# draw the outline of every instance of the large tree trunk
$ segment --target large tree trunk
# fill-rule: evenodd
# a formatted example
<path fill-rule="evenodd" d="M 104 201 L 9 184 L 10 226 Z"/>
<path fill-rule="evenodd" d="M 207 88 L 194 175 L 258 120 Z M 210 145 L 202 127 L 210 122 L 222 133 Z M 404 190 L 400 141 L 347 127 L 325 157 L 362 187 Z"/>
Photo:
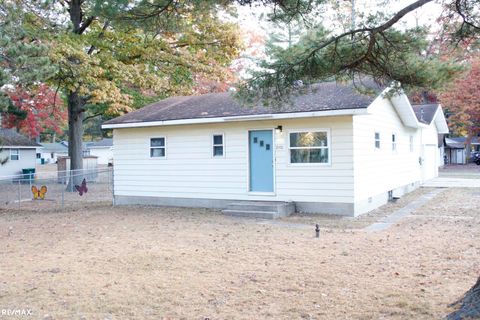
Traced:
<path fill-rule="evenodd" d="M 465 141 L 465 145 L 466 159 L 467 165 L 470 161 L 471 155 L 471 142 L 474 136 L 474 132 L 470 131 L 469 130 L 467 137 Z"/>
<path fill-rule="evenodd" d="M 81 169 L 83 169 L 83 145 L 82 141 L 83 133 L 83 121 L 85 100 L 81 98 L 77 92 L 69 92 L 67 97 L 68 101 L 68 113 L 69 135 L 69 140 L 68 149 L 70 160 L 70 168 L 73 179 L 70 179 L 69 183 L 68 190 L 74 191 L 73 185 L 79 185 L 83 178 L 81 175 Z"/>
<path fill-rule="evenodd" d="M 450 307 L 454 307 L 456 310 L 449 314 L 446 319 L 451 320 L 474 319 L 480 319 L 480 276 L 479 276 L 475 285 L 468 291 L 465 294 L 461 299 L 450 305 Z"/>

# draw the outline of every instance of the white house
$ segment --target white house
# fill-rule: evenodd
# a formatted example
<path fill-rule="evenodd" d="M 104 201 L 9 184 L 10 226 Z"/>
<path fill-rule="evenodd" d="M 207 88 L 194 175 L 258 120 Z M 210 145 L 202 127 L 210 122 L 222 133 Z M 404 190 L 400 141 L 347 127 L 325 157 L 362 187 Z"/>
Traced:
<path fill-rule="evenodd" d="M 480 137 L 473 137 L 470 143 L 471 150 L 467 150 L 466 142 L 467 138 L 465 137 L 453 137 L 451 138 L 445 138 L 446 148 L 446 154 L 447 162 L 451 164 L 466 164 L 468 156 L 472 157 L 474 152 L 480 152 Z"/>
<path fill-rule="evenodd" d="M 34 169 L 36 164 L 36 148 L 41 146 L 12 129 L 8 129 L 0 128 L 0 145 L 4 149 L 0 153 L 0 159 L 2 160 L 7 159 L 6 163 L 0 166 L 0 177 L 6 178 L 12 176 L 22 174 L 22 169 Z"/>
<path fill-rule="evenodd" d="M 39 158 L 41 163 L 42 158 L 43 159 L 43 163 L 56 163 L 59 156 L 60 157 L 68 156 L 68 143 L 64 141 L 61 142 L 47 143 L 41 143 L 41 148 L 36 152 L 41 153 L 39 157 L 37 153 L 37 159 Z"/>
<path fill-rule="evenodd" d="M 437 177 L 439 163 L 437 135 L 449 131 L 440 105 L 412 106 L 404 94 L 389 98 L 382 94 L 373 97 L 360 94 L 352 86 L 331 82 L 314 85 L 309 92 L 292 98 L 292 103 L 276 108 L 241 106 L 227 93 L 169 98 L 107 122 L 102 126 L 113 130 L 115 168 L 114 175 L 114 195 L 117 204 L 145 204 L 224 208 L 241 201 L 264 201 L 293 202 L 298 212 L 325 213 L 354 216 L 367 212 L 387 202 L 389 198 L 399 196 L 418 187 L 422 182 Z"/>
<path fill-rule="evenodd" d="M 89 156 L 96 156 L 98 160 L 98 164 L 105 165 L 110 164 L 108 163 L 113 163 L 113 139 L 109 138 L 105 138 L 99 141 L 89 142 L 85 143 L 86 148 L 89 152 Z"/>

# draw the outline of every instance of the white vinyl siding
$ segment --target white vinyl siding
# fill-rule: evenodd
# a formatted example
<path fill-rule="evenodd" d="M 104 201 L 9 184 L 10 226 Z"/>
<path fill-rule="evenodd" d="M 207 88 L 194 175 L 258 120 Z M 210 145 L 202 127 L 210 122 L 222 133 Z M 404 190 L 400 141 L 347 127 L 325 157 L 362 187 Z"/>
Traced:
<path fill-rule="evenodd" d="M 0 154 L 0 159 L 8 159 L 6 163 L 0 167 L 0 176 L 8 176 L 20 174 L 22 173 L 22 169 L 31 168 L 35 168 L 36 164 L 36 148 L 12 148 L 18 151 L 18 160 L 10 160 L 11 152 L 8 147 L 4 147 L 3 151 Z"/>
<path fill-rule="evenodd" d="M 436 129 L 433 125 L 425 129 L 417 129 L 406 127 L 402 122 L 392 104 L 386 99 L 377 98 L 374 103 L 370 106 L 368 115 L 358 115 L 353 117 L 354 139 L 355 196 L 355 201 L 363 201 L 368 202 L 369 197 L 374 197 L 391 190 L 422 181 L 422 166 L 418 163 L 421 156 L 421 145 L 427 143 L 427 140 L 436 143 Z M 372 126 L 376 132 L 384 133 L 387 138 L 383 140 L 389 145 L 380 149 L 372 148 Z M 414 151 L 410 153 L 410 137 L 413 137 Z M 395 134 L 395 146 L 392 141 L 392 133 Z M 395 147 L 396 152 L 391 151 Z M 426 138 L 428 132 L 429 138 Z"/>
<path fill-rule="evenodd" d="M 277 121 L 252 121 L 199 125 L 185 125 L 143 128 L 114 129 L 115 194 L 121 196 L 138 196 L 254 200 L 353 203 L 353 179 L 352 152 L 353 144 L 351 116 L 296 119 Z M 282 131 L 274 132 L 275 188 L 276 192 L 274 196 L 248 194 L 248 130 L 264 130 L 282 125 Z M 329 145 L 330 166 L 301 166 L 291 165 L 289 160 L 288 131 L 310 131 L 310 128 L 328 128 L 330 132 Z M 163 161 L 153 161 L 144 154 L 145 147 L 150 147 L 148 137 L 168 136 L 168 158 Z M 223 131 L 223 136 L 228 138 L 228 157 L 224 157 L 221 161 L 212 156 L 212 136 Z"/>

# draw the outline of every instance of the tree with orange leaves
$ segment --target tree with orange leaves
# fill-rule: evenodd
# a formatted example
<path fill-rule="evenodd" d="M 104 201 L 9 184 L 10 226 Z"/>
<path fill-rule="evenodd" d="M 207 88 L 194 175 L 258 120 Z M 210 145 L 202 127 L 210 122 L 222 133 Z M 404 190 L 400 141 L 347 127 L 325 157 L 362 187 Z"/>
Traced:
<path fill-rule="evenodd" d="M 476 57 L 470 61 L 470 67 L 463 77 L 459 78 L 452 83 L 445 91 L 440 94 L 440 101 L 445 108 L 448 118 L 449 125 L 455 134 L 467 137 L 466 141 L 467 151 L 467 157 L 469 157 L 470 145 L 472 138 L 476 136 L 480 133 L 480 57 Z"/>
<path fill-rule="evenodd" d="M 21 132 L 32 139 L 40 136 L 40 134 L 47 130 L 60 134 L 62 133 L 61 126 L 66 125 L 67 115 L 67 111 L 62 101 L 55 91 L 51 89 L 45 84 L 41 84 L 33 91 L 27 91 L 21 87 L 17 87 L 13 90 L 6 91 L 10 100 L 15 108 L 25 116 L 19 117 L 18 113 L 8 112 L 4 113 L 3 120 L 3 126 L 10 128 L 16 128 Z"/>

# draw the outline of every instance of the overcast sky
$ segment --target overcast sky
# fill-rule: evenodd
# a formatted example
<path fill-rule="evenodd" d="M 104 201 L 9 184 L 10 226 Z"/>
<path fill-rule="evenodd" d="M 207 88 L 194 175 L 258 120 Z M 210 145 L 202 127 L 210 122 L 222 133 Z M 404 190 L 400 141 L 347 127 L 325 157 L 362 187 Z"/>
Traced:
<path fill-rule="evenodd" d="M 412 12 L 406 15 L 401 21 L 402 26 L 408 28 L 415 27 L 417 24 L 421 26 L 428 26 L 435 28 L 436 25 L 435 20 L 441 14 L 442 8 L 439 3 L 431 2 Z M 383 12 L 390 16 L 397 12 L 406 6 L 416 1 L 413 0 L 393 0 L 389 1 L 381 0 L 355 0 L 355 7 L 358 17 L 363 13 Z M 268 12 L 268 8 L 256 7 L 252 8 L 244 6 L 238 6 L 238 12 L 239 14 L 238 21 L 241 26 L 246 29 L 256 30 L 260 32 L 267 33 L 265 30 L 261 31 L 262 27 L 266 29 L 266 22 L 262 23 L 259 18 L 262 13 L 264 14 Z M 346 11 L 350 10 L 349 0 L 344 0 Z M 329 22 L 324 20 L 324 24 L 328 26 Z M 330 12 L 330 16 L 334 16 L 334 12 Z"/>

